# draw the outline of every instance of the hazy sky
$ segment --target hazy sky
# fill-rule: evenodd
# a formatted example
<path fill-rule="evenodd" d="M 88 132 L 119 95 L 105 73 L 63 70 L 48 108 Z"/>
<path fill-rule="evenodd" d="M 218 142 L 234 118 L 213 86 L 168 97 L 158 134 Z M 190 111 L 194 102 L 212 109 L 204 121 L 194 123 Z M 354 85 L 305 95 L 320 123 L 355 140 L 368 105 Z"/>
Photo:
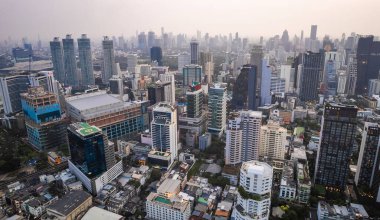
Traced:
<path fill-rule="evenodd" d="M 221 33 L 223 34 L 239 32 L 241 36 L 257 37 L 261 35 L 266 36 L 271 36 L 282 33 L 284 29 L 288 29 L 290 37 L 300 34 L 301 30 L 305 31 L 305 36 L 309 36 L 311 24 L 318 24 L 318 37 L 321 38 L 326 34 L 339 38 L 344 31 L 348 35 L 353 31 L 359 34 L 367 34 L 380 35 L 380 0 L 0 0 L 0 39 L 4 39 L 10 36 L 15 39 L 26 36 L 30 39 L 36 39 L 39 33 L 42 39 L 50 39 L 55 36 L 63 37 L 67 33 L 72 33 L 76 39 L 82 33 L 86 33 L 91 37 L 95 38 L 105 35 L 128 36 L 136 33 L 136 30 L 146 32 L 150 30 L 160 33 L 160 28 L 164 27 L 166 32 L 195 34 L 198 29 L 203 34 L 207 32 L 211 34 Z"/>

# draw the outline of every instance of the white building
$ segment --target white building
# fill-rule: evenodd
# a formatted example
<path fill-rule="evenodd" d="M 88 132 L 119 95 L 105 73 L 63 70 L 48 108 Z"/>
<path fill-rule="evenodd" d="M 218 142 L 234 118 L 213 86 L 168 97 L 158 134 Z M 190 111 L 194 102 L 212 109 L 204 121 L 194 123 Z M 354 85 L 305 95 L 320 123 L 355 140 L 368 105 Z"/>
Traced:
<path fill-rule="evenodd" d="M 163 74 L 160 74 L 160 80 L 163 82 L 170 82 L 172 86 L 168 87 L 169 92 L 165 91 L 165 96 L 168 96 L 164 99 L 170 102 L 170 103 L 175 104 L 175 81 L 174 74 L 172 73 L 167 73 Z"/>
<path fill-rule="evenodd" d="M 260 145 L 259 156 L 262 157 L 266 156 L 275 159 L 284 159 L 285 151 L 286 138 L 287 134 L 287 129 L 286 129 L 282 127 L 277 123 L 271 122 L 266 125 L 261 127 L 260 138 Z"/>
<path fill-rule="evenodd" d="M 346 70 L 340 70 L 342 69 L 338 70 L 337 69 L 338 81 L 337 90 L 337 94 L 345 94 L 346 89 L 347 79 L 348 78 Z"/>
<path fill-rule="evenodd" d="M 368 96 L 371 97 L 373 95 L 379 95 L 380 93 L 380 79 L 370 79 L 369 82 Z"/>
<path fill-rule="evenodd" d="M 127 71 L 130 73 L 134 73 L 136 72 L 137 62 L 138 64 L 137 60 L 138 60 L 137 54 L 128 54 L 127 57 Z"/>
<path fill-rule="evenodd" d="M 228 126 L 226 133 L 225 161 L 225 164 L 230 164 L 234 165 L 246 161 L 257 160 L 259 155 L 260 133 L 261 124 L 262 118 L 262 112 L 256 111 L 240 111 L 239 116 L 234 119 L 230 120 Z"/>
<path fill-rule="evenodd" d="M 240 172 L 240 183 L 238 196 L 236 205 L 235 205 L 231 218 L 237 220 L 265 220 L 269 219 L 271 198 L 271 193 L 273 172 L 273 168 L 266 163 L 257 161 L 243 162 Z"/>
<path fill-rule="evenodd" d="M 194 198 L 187 195 L 187 194 L 180 192 L 181 181 L 174 179 L 165 179 L 163 183 L 162 183 L 157 190 L 157 193 L 150 193 L 147 198 L 146 203 L 146 211 L 148 219 L 161 220 L 186 220 L 190 218 L 191 214 L 191 208 Z"/>
<path fill-rule="evenodd" d="M 171 156 L 171 164 L 177 156 L 178 151 L 177 146 L 178 142 L 177 131 L 177 111 L 174 106 L 167 102 L 161 102 L 156 106 L 155 106 L 152 113 L 153 117 L 151 124 L 151 129 L 153 148 L 159 151 L 164 152 L 170 152 Z"/>
<path fill-rule="evenodd" d="M 285 92 L 291 92 L 293 91 L 293 87 L 292 83 L 294 83 L 294 81 L 291 77 L 292 73 L 292 70 L 291 65 L 281 65 L 280 73 L 280 77 L 283 79 L 285 79 Z"/>
<path fill-rule="evenodd" d="M 209 88 L 208 105 L 208 120 L 209 118 L 208 126 L 208 130 L 211 134 L 216 135 L 220 137 L 223 133 L 225 129 L 226 116 L 227 98 L 227 84 L 225 83 L 218 83 L 213 85 Z"/>

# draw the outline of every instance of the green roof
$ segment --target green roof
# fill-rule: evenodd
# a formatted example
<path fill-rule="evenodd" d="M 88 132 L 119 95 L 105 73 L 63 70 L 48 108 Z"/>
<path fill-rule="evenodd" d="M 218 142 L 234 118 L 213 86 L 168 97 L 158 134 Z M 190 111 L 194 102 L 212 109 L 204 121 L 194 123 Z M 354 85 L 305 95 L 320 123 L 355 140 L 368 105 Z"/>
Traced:
<path fill-rule="evenodd" d="M 171 205 L 172 204 L 170 200 L 159 196 L 155 198 L 155 201 L 167 204 L 167 205 Z"/>
<path fill-rule="evenodd" d="M 90 124 L 85 123 L 81 122 L 83 123 L 80 123 L 80 127 L 81 128 L 77 129 L 77 132 L 83 136 L 87 136 L 95 133 L 101 132 L 101 129 L 97 128 L 99 127 L 88 125 Z"/>
<path fill-rule="evenodd" d="M 198 200 L 199 203 L 207 204 L 209 202 L 206 200 L 202 197 L 201 196 Z"/>

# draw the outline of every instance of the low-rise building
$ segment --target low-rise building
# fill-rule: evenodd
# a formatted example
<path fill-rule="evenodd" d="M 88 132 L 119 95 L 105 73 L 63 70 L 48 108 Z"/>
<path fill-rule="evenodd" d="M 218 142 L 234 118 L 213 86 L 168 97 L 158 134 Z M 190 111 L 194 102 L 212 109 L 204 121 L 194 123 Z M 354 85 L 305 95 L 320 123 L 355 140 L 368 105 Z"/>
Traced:
<path fill-rule="evenodd" d="M 237 186 L 239 178 L 239 174 L 240 166 L 238 165 L 225 165 L 222 170 L 222 176 L 229 179 L 231 185 Z"/>
<path fill-rule="evenodd" d="M 362 205 L 358 204 L 354 204 L 352 203 L 346 206 L 332 205 L 331 205 L 324 201 L 319 201 L 318 206 L 317 212 L 318 220 L 341 220 L 368 219 L 369 217 L 366 211 Z"/>
<path fill-rule="evenodd" d="M 110 220 L 121 220 L 126 219 L 122 216 L 109 211 L 102 209 L 98 207 L 91 207 L 83 217 L 82 220 L 105 220 L 103 219 Z"/>
<path fill-rule="evenodd" d="M 297 193 L 297 182 L 295 181 L 294 172 L 294 165 L 293 161 L 287 161 L 284 167 L 282 172 L 282 176 L 280 185 L 280 189 L 279 198 L 289 201 L 292 201 L 296 199 Z"/>

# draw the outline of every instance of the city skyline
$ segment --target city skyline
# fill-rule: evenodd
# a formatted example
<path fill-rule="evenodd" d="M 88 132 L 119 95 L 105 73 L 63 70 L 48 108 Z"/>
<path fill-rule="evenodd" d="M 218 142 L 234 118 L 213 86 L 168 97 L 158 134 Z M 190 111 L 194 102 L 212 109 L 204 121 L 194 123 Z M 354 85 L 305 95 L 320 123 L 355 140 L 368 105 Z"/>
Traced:
<path fill-rule="evenodd" d="M 340 37 L 344 33 L 348 36 L 352 32 L 364 35 L 371 34 L 380 36 L 380 30 L 371 27 L 378 15 L 376 9 L 380 7 L 380 2 L 373 0 L 362 2 L 359 6 L 354 0 L 346 1 L 340 0 L 331 2 L 326 0 L 315 2 L 308 2 L 299 0 L 281 1 L 268 0 L 270 1 L 251 2 L 242 0 L 231 2 L 224 0 L 218 2 L 210 0 L 200 2 L 192 1 L 182 1 L 178 4 L 171 0 L 161 1 L 153 7 L 154 2 L 146 0 L 132 2 L 111 0 L 106 3 L 98 0 L 94 1 L 56 1 L 52 4 L 46 0 L 37 0 L 32 2 L 4 0 L 0 12 L 0 25 L 4 31 L 0 31 L 0 40 L 6 40 L 9 36 L 13 39 L 25 37 L 35 41 L 39 35 L 42 40 L 48 40 L 56 36 L 65 36 L 68 32 L 77 37 L 86 32 L 90 38 L 99 38 L 105 35 L 123 35 L 128 36 L 135 35 L 136 31 L 153 31 L 160 34 L 162 26 L 166 32 L 185 33 L 190 37 L 195 36 L 198 29 L 203 34 L 207 32 L 212 35 L 219 34 L 226 34 L 238 32 L 243 36 L 258 38 L 260 36 L 267 37 L 282 33 L 286 28 L 290 36 L 299 35 L 304 30 L 304 36 L 308 38 L 310 31 L 310 25 L 318 25 L 317 37 L 321 39 L 326 34 L 334 37 Z M 333 12 L 333 16 L 325 16 L 328 11 Z M 194 15 L 185 11 L 197 11 Z M 19 16 L 13 20 L 16 11 Z M 354 10 L 356 13 L 347 13 Z"/>

